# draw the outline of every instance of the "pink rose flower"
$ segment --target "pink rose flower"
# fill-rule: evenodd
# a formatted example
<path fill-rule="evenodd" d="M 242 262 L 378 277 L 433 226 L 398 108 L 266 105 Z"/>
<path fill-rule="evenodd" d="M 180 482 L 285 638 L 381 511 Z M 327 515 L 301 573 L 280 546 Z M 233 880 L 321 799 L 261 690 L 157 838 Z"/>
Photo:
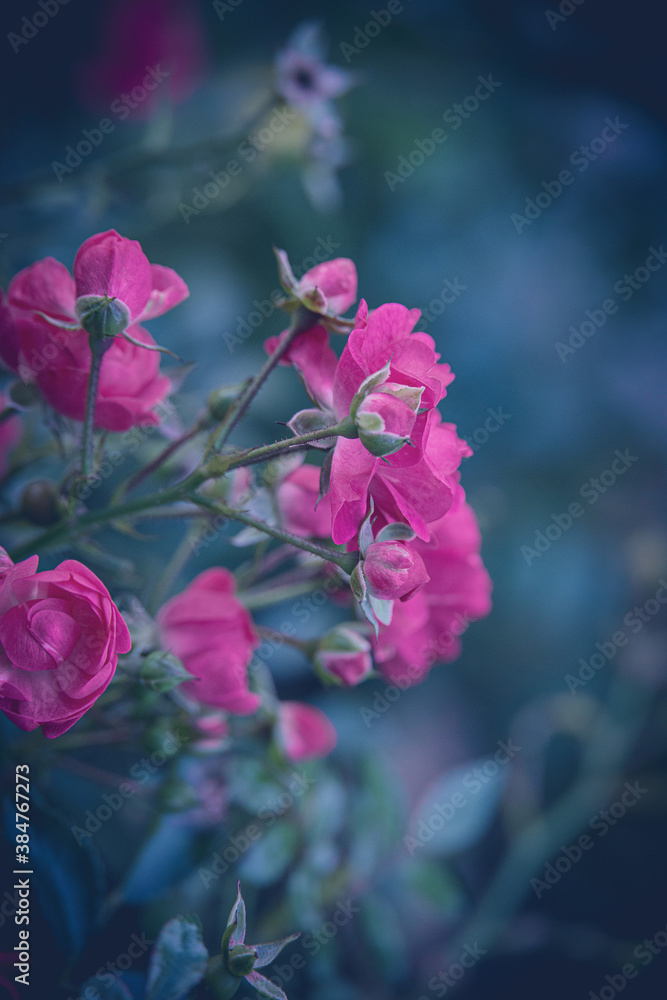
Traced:
<path fill-rule="evenodd" d="M 328 755 L 336 745 L 337 735 L 332 723 L 320 709 L 295 701 L 288 701 L 279 703 L 278 722 L 278 733 L 285 755 L 294 762 L 322 757 Z"/>
<path fill-rule="evenodd" d="M 339 544 L 354 540 L 368 511 L 370 496 L 374 501 L 379 525 L 395 521 L 407 523 L 423 541 L 429 539 L 429 525 L 444 515 L 452 504 L 454 491 L 458 484 L 458 469 L 462 457 L 473 453 L 468 445 L 456 435 L 455 425 L 441 422 L 440 412 L 434 409 L 428 415 L 422 439 L 422 454 L 414 464 L 408 464 L 419 450 L 407 446 L 383 460 L 370 454 L 358 439 L 338 438 L 333 455 L 331 474 L 332 534 L 333 542 Z"/>
<path fill-rule="evenodd" d="M 46 738 L 54 738 L 64 733 L 87 712 L 108 686 L 116 668 L 118 654 L 130 651 L 131 641 L 127 627 L 104 585 L 92 572 L 78 561 L 68 559 L 51 571 L 37 572 L 38 556 L 33 556 L 14 566 L 4 550 L 0 550 L 0 708 L 21 730 L 30 731 L 41 725 Z"/>
<path fill-rule="evenodd" d="M 83 420 L 91 358 L 88 335 L 82 327 L 66 329 L 79 322 L 85 310 L 102 297 L 114 298 L 111 308 L 121 330 L 127 324 L 127 335 L 149 346 L 156 346 L 150 334 L 139 324 L 163 314 L 188 296 L 187 285 L 169 268 L 150 264 L 136 241 L 128 240 L 112 230 L 87 239 L 76 254 L 73 279 L 64 265 L 49 257 L 25 268 L 12 279 L 8 291 L 8 308 L 0 314 L 0 357 L 26 381 L 35 381 L 50 406 L 70 419 Z M 159 353 L 139 347 L 118 335 L 103 356 L 101 368 L 95 419 L 96 426 L 119 433 L 138 425 L 156 425 L 160 421 L 153 408 L 166 397 L 172 385 L 169 378 L 160 374 Z"/>
<path fill-rule="evenodd" d="M 283 365 L 293 365 L 302 377 L 311 398 L 325 409 L 333 409 L 333 382 L 338 359 L 329 342 L 329 334 L 323 325 L 317 325 L 295 338 L 279 363 Z M 356 299 L 357 291 L 357 271 L 352 260 L 345 258 L 337 258 L 322 263 L 307 271 L 296 285 L 294 293 L 298 298 L 309 300 L 316 296 L 318 300 L 318 311 L 327 315 L 337 315 L 346 312 Z M 264 345 L 267 352 L 271 354 L 288 333 L 287 329 L 278 336 L 268 338 Z"/>
<path fill-rule="evenodd" d="M 321 468 L 310 464 L 302 464 L 288 473 L 277 488 L 276 497 L 281 520 L 285 529 L 295 535 L 306 538 L 313 537 L 330 538 L 331 512 L 329 498 L 324 496 L 318 505 Z"/>
<path fill-rule="evenodd" d="M 323 636 L 318 645 L 314 660 L 316 669 L 327 681 L 346 686 L 355 686 L 367 678 L 373 670 L 370 642 L 354 627 L 343 624 L 335 627 Z"/>
<path fill-rule="evenodd" d="M 480 556 L 481 537 L 474 513 L 466 501 L 460 485 L 456 491 L 455 505 L 447 514 L 431 525 L 431 540 L 427 542 L 417 539 L 408 544 L 421 556 L 429 578 L 420 591 L 407 603 L 394 603 L 391 625 L 380 625 L 378 639 L 373 641 L 375 659 L 386 679 L 414 684 L 424 679 L 435 662 L 448 662 L 457 658 L 461 649 L 460 637 L 471 620 L 485 617 L 491 609 L 491 581 Z"/>
<path fill-rule="evenodd" d="M 430 579 L 423 560 L 413 543 L 401 541 L 377 541 L 368 545 L 363 563 L 363 572 L 370 595 L 381 600 L 398 600 L 405 601 L 411 598 Z"/>
<path fill-rule="evenodd" d="M 450 470 L 449 458 L 456 452 L 458 465 L 462 454 L 452 425 L 440 425 L 436 406 L 446 394 L 446 387 L 454 377 L 448 365 L 437 363 L 440 356 L 435 350 L 433 339 L 424 333 L 412 331 L 420 313 L 396 303 L 385 304 L 369 314 L 362 301 L 356 321 L 336 369 L 333 387 L 333 409 L 337 421 L 349 414 L 355 397 L 368 377 L 388 367 L 386 381 L 372 387 L 374 396 L 383 389 L 398 401 L 402 393 L 411 401 L 414 423 L 391 402 L 381 411 L 391 423 L 388 431 L 404 433 L 411 422 L 410 443 L 399 448 L 384 461 L 370 452 L 360 439 L 338 438 L 334 452 L 331 473 L 332 537 L 337 544 L 348 542 L 355 536 L 367 512 L 369 496 L 373 496 L 378 507 L 389 514 L 388 519 L 405 521 L 424 539 L 428 538 L 427 523 L 443 515 L 451 504 L 451 488 L 441 462 L 443 450 L 449 453 L 444 465 Z M 412 398 L 416 389 L 419 396 L 418 408 L 423 411 L 415 416 Z M 372 409 L 380 413 L 379 407 L 372 403 Z"/>
<path fill-rule="evenodd" d="M 0 479 L 7 471 L 9 454 L 21 435 L 21 424 L 18 415 L 7 418 L 0 423 Z M 0 391 L 0 415 L 10 403 Z"/>
<path fill-rule="evenodd" d="M 145 119 L 155 112 L 160 105 L 169 102 L 180 103 L 191 95 L 202 78 L 209 62 L 202 20 L 195 6 L 186 0 L 114 0 L 105 13 L 101 32 L 102 44 L 96 47 L 84 65 L 79 88 L 81 99 L 92 111 L 109 110 L 120 119 Z"/>
<path fill-rule="evenodd" d="M 247 669 L 259 640 L 250 615 L 235 595 L 235 579 L 227 569 L 213 568 L 200 573 L 185 590 L 168 601 L 159 611 L 157 618 L 162 643 L 167 650 L 179 657 L 186 669 L 198 679 L 181 684 L 181 690 L 199 702 L 239 715 L 253 714 L 260 705 L 260 696 L 249 691 Z"/>

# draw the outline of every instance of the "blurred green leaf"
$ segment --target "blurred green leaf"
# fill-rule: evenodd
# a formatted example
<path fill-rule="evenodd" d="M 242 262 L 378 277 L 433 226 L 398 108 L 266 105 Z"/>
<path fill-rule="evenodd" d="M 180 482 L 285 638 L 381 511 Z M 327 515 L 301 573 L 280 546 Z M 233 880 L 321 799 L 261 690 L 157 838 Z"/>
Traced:
<path fill-rule="evenodd" d="M 201 981 L 205 972 L 208 959 L 208 952 L 202 940 L 200 921 L 197 917 L 179 915 L 167 923 L 161 930 L 151 955 L 148 977 L 146 1000 L 183 1000 L 191 989 Z"/>

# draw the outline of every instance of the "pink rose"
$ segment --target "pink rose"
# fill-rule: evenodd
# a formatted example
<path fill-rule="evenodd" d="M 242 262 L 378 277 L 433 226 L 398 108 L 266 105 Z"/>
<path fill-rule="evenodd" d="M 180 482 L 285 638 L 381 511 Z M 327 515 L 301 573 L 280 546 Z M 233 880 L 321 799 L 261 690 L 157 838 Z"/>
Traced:
<path fill-rule="evenodd" d="M 283 365 L 293 365 L 302 377 L 309 394 L 314 401 L 325 408 L 333 409 L 333 382 L 338 359 L 330 345 L 328 332 L 323 325 L 317 325 L 296 337 L 279 363 Z M 318 297 L 318 312 L 328 315 L 337 315 L 345 312 L 355 301 L 357 293 L 357 272 L 353 262 L 346 258 L 337 258 L 318 265 L 306 272 L 294 288 L 294 296 L 307 300 Z M 280 342 L 287 336 L 287 329 L 279 336 L 268 338 L 264 345 L 267 352 L 272 353 Z"/>
<path fill-rule="evenodd" d="M 456 490 L 455 505 L 450 511 L 431 526 L 431 541 L 427 542 L 417 539 L 409 543 L 421 557 L 429 578 L 420 591 L 407 603 L 394 603 L 391 625 L 380 625 L 378 640 L 373 640 L 375 659 L 387 680 L 414 683 L 423 680 L 436 661 L 447 662 L 455 659 L 460 653 L 461 646 L 460 637 L 471 620 L 485 617 L 491 609 L 491 582 L 480 555 L 481 539 L 476 519 L 459 485 Z"/>
<path fill-rule="evenodd" d="M 338 438 L 334 451 L 331 472 L 332 538 L 337 545 L 354 539 L 368 511 L 369 497 L 373 498 L 378 518 L 376 523 L 405 522 L 424 540 L 428 540 L 430 523 L 443 516 L 451 506 L 454 492 L 458 484 L 458 467 L 463 456 L 473 454 L 468 445 L 457 437 L 454 424 L 442 423 L 438 409 L 428 413 L 422 440 L 422 454 L 414 464 L 406 464 L 404 452 L 411 452 L 407 459 L 419 454 L 417 449 L 406 447 L 384 459 L 372 456 L 358 439 Z"/>
<path fill-rule="evenodd" d="M 130 651 L 131 641 L 127 627 L 104 585 L 92 572 L 78 561 L 68 559 L 51 571 L 37 572 L 38 555 L 14 565 L 4 551 L 0 549 L 0 708 L 21 730 L 30 731 L 41 725 L 46 738 L 54 738 L 64 733 L 87 712 L 108 686 L 116 668 L 118 654 Z"/>
<path fill-rule="evenodd" d="M 375 541 L 368 546 L 363 563 L 363 572 L 370 595 L 381 600 L 399 600 L 404 601 L 410 599 L 429 579 L 423 560 L 413 543 L 401 541 Z"/>
<path fill-rule="evenodd" d="M 227 569 L 213 568 L 199 574 L 185 590 L 167 602 L 156 616 L 164 648 L 178 656 L 187 670 L 198 679 L 181 684 L 181 690 L 200 702 L 239 715 L 253 714 L 260 705 L 260 696 L 248 690 L 247 669 L 259 641 L 250 614 L 235 596 L 235 579 Z"/>
<path fill-rule="evenodd" d="M 100 31 L 101 44 L 95 46 L 83 67 L 79 89 L 82 101 L 93 111 L 111 111 L 120 119 L 146 119 L 170 101 L 180 103 L 190 96 L 203 77 L 208 61 L 203 23 L 195 6 L 186 0 L 115 0 L 105 10 Z"/>
<path fill-rule="evenodd" d="M 368 677 L 373 669 L 370 643 L 356 628 L 343 624 L 336 626 L 324 635 L 320 641 L 314 659 L 316 669 L 326 681 L 346 686 L 355 686 Z"/>
<path fill-rule="evenodd" d="M 279 703 L 278 726 L 278 734 L 286 757 L 295 762 L 326 756 L 333 750 L 337 741 L 337 734 L 332 724 L 325 714 L 317 708 L 300 702 L 288 701 Z"/>
<path fill-rule="evenodd" d="M 136 241 L 128 240 L 112 230 L 88 238 L 76 254 L 73 279 L 65 266 L 49 257 L 25 268 L 12 279 L 8 291 L 8 308 L 0 313 L 0 357 L 26 381 L 34 381 L 52 408 L 72 419 L 83 421 L 91 357 L 88 333 L 80 326 L 68 329 L 79 322 L 87 310 L 106 297 L 115 300 L 106 308 L 119 331 L 126 328 L 129 337 L 154 347 L 153 337 L 139 324 L 163 314 L 188 296 L 187 285 L 169 268 L 150 264 Z M 136 346 L 118 335 L 102 358 L 95 420 L 96 426 L 119 433 L 138 425 L 156 425 L 160 421 L 153 408 L 166 397 L 172 385 L 169 378 L 160 374 L 159 353 Z"/>
<path fill-rule="evenodd" d="M 332 537 L 335 543 L 342 544 L 354 538 L 367 512 L 370 495 L 391 520 L 405 521 L 424 539 L 428 538 L 427 523 L 443 515 L 451 504 L 452 491 L 438 454 L 444 449 L 461 457 L 451 425 L 439 425 L 440 418 L 436 408 L 453 376 L 448 365 L 437 363 L 439 359 L 432 338 L 424 333 L 412 332 L 420 313 L 396 303 L 385 304 L 369 314 L 363 301 L 351 334 L 336 368 L 333 386 L 333 410 L 337 420 L 343 419 L 357 405 L 356 413 L 367 408 L 380 416 L 387 432 L 397 438 L 410 430 L 410 440 L 383 461 L 378 455 L 388 453 L 381 448 L 372 454 L 362 439 L 338 438 L 334 452 L 331 473 Z M 365 381 L 375 374 L 381 381 L 369 387 L 372 391 L 359 405 L 354 402 Z M 390 399 L 381 406 L 377 398 L 384 389 Z M 398 401 L 405 402 L 404 408 L 398 408 Z"/>
<path fill-rule="evenodd" d="M 318 504 L 321 468 L 308 464 L 302 464 L 288 473 L 277 488 L 276 497 L 282 523 L 285 529 L 295 535 L 306 538 L 311 537 L 330 538 L 331 512 L 329 498 L 324 496 Z"/>

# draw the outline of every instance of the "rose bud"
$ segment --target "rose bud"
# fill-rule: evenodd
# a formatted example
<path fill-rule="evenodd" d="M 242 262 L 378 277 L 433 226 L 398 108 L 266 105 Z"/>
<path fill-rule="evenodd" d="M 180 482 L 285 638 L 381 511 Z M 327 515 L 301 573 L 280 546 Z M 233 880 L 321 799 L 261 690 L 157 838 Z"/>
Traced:
<path fill-rule="evenodd" d="M 325 714 L 318 708 L 297 701 L 288 701 L 279 703 L 277 732 L 279 741 L 286 757 L 294 762 L 327 756 L 333 749 L 337 741 L 337 734 L 332 724 Z"/>
<path fill-rule="evenodd" d="M 370 453 L 376 456 L 384 456 L 394 453 L 404 446 L 409 439 L 415 423 L 416 414 L 407 404 L 400 399 L 382 391 L 370 393 L 359 405 L 355 417 L 355 421 L 361 442 Z"/>
<path fill-rule="evenodd" d="M 363 564 L 363 573 L 371 596 L 383 600 L 397 600 L 406 601 L 416 593 L 430 578 L 421 557 L 410 544 L 402 541 L 377 541 L 368 546 Z"/>
<path fill-rule="evenodd" d="M 372 671 L 373 667 L 370 642 L 356 629 L 349 625 L 339 625 L 327 632 L 320 641 L 314 659 L 316 669 L 324 680 L 345 686 L 354 686 L 367 678 Z"/>

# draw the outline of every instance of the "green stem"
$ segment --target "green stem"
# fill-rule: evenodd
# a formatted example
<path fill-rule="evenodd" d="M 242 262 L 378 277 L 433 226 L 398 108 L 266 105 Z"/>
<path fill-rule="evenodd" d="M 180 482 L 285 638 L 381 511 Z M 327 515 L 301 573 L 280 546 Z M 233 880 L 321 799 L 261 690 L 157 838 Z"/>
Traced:
<path fill-rule="evenodd" d="M 296 312 L 291 326 L 283 341 L 279 342 L 276 348 L 266 360 L 258 373 L 251 380 L 232 406 L 219 426 L 212 434 L 207 447 L 207 454 L 213 450 L 219 451 L 227 441 L 231 433 L 245 413 L 251 402 L 257 394 L 266 380 L 297 336 L 318 323 L 319 316 L 304 309 Z"/>
<path fill-rule="evenodd" d="M 255 464 L 284 454 L 305 446 L 312 442 L 339 435 L 348 429 L 346 421 L 342 421 L 338 424 L 289 439 L 284 439 L 275 443 L 255 448 L 233 457 L 227 467 L 228 471 L 251 464 Z"/>
<path fill-rule="evenodd" d="M 259 588 L 246 591 L 238 591 L 238 597 L 249 610 L 256 610 L 289 600 L 310 593 L 321 588 L 323 580 L 311 580 L 293 584 L 274 587 Z"/>
<path fill-rule="evenodd" d="M 254 528 L 278 540 L 294 546 L 335 564 L 349 574 L 356 565 L 358 560 L 357 554 L 345 554 L 328 547 L 314 543 L 256 519 L 242 511 L 230 507 L 218 501 L 194 494 L 190 494 L 190 500 L 216 513 Z"/>
<path fill-rule="evenodd" d="M 90 336 L 91 354 L 91 368 L 89 376 L 83 429 L 81 475 L 84 480 L 94 472 L 94 420 L 101 365 L 106 348 L 101 341 Z"/>
<path fill-rule="evenodd" d="M 561 845 L 569 842 L 581 832 L 598 810 L 608 802 L 618 784 L 622 764 L 641 731 L 651 702 L 647 693 L 617 677 L 610 695 L 610 712 L 601 709 L 583 757 L 581 776 L 574 786 L 543 815 L 533 822 L 517 836 L 471 920 L 460 932 L 451 946 L 451 954 L 456 954 L 469 942 L 478 942 L 482 949 L 491 948 L 531 889 L 530 881 L 559 849 Z"/>
<path fill-rule="evenodd" d="M 200 486 L 209 476 L 201 470 L 197 470 L 181 482 L 170 488 L 97 511 L 90 512 L 79 517 L 75 524 L 63 523 L 55 526 L 19 545 L 10 554 L 15 561 L 25 558 L 41 548 L 74 538 L 90 529 L 95 528 L 114 520 L 135 514 L 145 513 L 154 508 L 189 499 L 188 493 Z"/>
<path fill-rule="evenodd" d="M 146 603 L 147 610 L 155 614 L 160 607 L 174 582 L 185 565 L 193 550 L 193 532 L 189 526 L 180 543 L 174 551 L 164 570 L 156 579 L 149 599 Z M 199 530 L 198 524 L 195 529 Z"/>
<path fill-rule="evenodd" d="M 170 443 L 150 462 L 144 467 L 136 472 L 129 481 L 125 489 L 126 493 L 131 492 L 135 488 L 162 465 L 183 445 L 199 434 L 205 425 L 208 415 L 207 414 L 205 419 L 198 420 L 192 428 L 184 433 L 178 438 Z"/>

